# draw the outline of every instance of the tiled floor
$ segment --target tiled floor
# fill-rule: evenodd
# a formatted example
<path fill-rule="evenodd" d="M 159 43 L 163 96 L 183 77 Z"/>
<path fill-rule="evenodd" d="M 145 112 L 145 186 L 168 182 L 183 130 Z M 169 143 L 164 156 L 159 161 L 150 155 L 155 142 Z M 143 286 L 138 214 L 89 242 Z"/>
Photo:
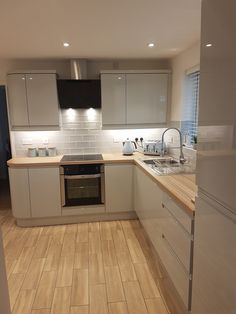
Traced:
<path fill-rule="evenodd" d="M 87 313 L 94 314 L 120 314 L 124 313 L 137 314 L 164 314 L 168 313 L 161 297 L 155 281 L 155 275 L 149 265 L 149 249 L 144 240 L 141 248 L 140 239 L 144 239 L 143 231 L 138 221 L 118 221 L 95 223 L 88 223 L 45 227 L 25 228 L 20 228 L 15 225 L 13 218 L 9 210 L 0 210 L 0 223 L 2 228 L 5 252 L 12 313 L 16 314 L 61 314 L 83 314 Z"/>

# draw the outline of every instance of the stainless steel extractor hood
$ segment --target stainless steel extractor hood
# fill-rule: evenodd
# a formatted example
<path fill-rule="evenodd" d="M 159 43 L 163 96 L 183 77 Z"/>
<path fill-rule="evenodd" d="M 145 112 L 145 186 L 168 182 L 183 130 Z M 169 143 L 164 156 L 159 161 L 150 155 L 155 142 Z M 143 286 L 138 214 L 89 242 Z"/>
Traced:
<path fill-rule="evenodd" d="M 70 61 L 71 69 L 71 79 L 79 80 L 83 79 L 87 79 L 87 60 L 85 59 L 74 59 Z"/>

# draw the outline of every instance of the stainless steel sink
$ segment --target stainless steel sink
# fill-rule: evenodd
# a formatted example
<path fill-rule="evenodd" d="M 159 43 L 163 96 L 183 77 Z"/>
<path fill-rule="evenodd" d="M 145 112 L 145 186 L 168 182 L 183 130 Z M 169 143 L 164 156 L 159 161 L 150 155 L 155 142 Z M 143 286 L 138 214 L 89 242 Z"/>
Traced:
<path fill-rule="evenodd" d="M 178 161 L 172 158 L 168 157 L 167 158 L 163 158 L 147 159 L 142 161 L 157 174 L 160 175 L 183 174 L 184 173 L 193 173 L 192 166 L 191 168 L 189 164 L 182 164 Z"/>

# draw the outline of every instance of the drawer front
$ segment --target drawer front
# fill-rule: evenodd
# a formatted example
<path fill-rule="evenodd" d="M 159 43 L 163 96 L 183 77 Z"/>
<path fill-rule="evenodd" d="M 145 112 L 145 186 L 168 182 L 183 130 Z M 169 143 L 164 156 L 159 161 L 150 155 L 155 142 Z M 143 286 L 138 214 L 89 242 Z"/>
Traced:
<path fill-rule="evenodd" d="M 184 303 L 187 309 L 190 310 L 189 297 L 189 291 L 190 279 L 188 274 L 182 265 L 179 261 L 165 237 L 163 233 L 161 240 L 162 241 L 160 245 L 159 246 L 158 253 L 163 265 L 166 270 L 176 289 Z"/>
<path fill-rule="evenodd" d="M 183 226 L 189 233 L 192 233 L 192 220 L 190 216 L 178 205 L 176 203 L 168 194 L 164 193 L 163 192 L 163 197 L 162 202 L 163 204 L 172 214 Z"/>
<path fill-rule="evenodd" d="M 163 212 L 164 210 L 163 217 L 164 217 L 162 225 L 162 231 L 165 236 L 166 239 L 171 246 L 181 262 L 189 273 L 190 269 L 190 265 L 191 247 L 192 241 L 191 236 L 182 225 L 172 214 L 169 210 L 170 209 L 166 208 L 163 204 Z"/>

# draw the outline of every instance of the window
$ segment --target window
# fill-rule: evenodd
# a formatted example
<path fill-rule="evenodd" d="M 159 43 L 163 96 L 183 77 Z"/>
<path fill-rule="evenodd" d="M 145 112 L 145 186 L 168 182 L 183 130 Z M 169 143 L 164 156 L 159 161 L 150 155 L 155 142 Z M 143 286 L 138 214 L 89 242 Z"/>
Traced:
<path fill-rule="evenodd" d="M 181 130 L 183 135 L 184 141 L 186 145 L 191 146 L 197 142 L 197 131 L 198 119 L 199 97 L 199 86 L 200 72 L 199 70 L 186 75 L 185 88 L 185 93 L 183 111 L 182 119 L 181 124 Z"/>

